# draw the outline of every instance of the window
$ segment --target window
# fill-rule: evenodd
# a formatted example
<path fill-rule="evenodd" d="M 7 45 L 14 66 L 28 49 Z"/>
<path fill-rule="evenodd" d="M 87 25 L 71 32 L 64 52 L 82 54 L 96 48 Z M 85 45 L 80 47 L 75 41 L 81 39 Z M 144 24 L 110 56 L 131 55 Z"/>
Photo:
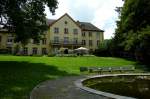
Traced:
<path fill-rule="evenodd" d="M 32 51 L 33 54 L 37 54 L 37 48 L 33 48 Z"/>
<path fill-rule="evenodd" d="M 13 42 L 13 37 L 12 36 L 8 36 L 7 42 Z"/>
<path fill-rule="evenodd" d="M 64 28 L 64 34 L 68 34 L 68 28 Z"/>
<path fill-rule="evenodd" d="M 54 29 L 54 33 L 59 33 L 59 28 L 55 27 Z"/>
<path fill-rule="evenodd" d="M 28 48 L 26 46 L 23 50 L 23 54 L 26 54 L 27 56 L 28 52 Z"/>
<path fill-rule="evenodd" d="M 85 32 L 82 32 L 82 36 L 85 37 Z"/>
<path fill-rule="evenodd" d="M 42 44 L 45 45 L 46 45 L 46 38 L 42 39 Z"/>
<path fill-rule="evenodd" d="M 92 32 L 89 32 L 89 37 L 92 37 Z"/>
<path fill-rule="evenodd" d="M 54 53 L 58 53 L 59 52 L 59 48 L 58 47 L 54 47 L 53 50 Z"/>
<path fill-rule="evenodd" d="M 78 38 L 74 38 L 73 44 L 77 44 L 78 42 Z"/>
<path fill-rule="evenodd" d="M 67 26 L 68 22 L 67 21 L 64 22 Z"/>
<path fill-rule="evenodd" d="M 54 43 L 59 43 L 59 37 L 54 37 Z"/>
<path fill-rule="evenodd" d="M 86 41 L 84 40 L 82 40 L 82 45 L 86 45 Z"/>
<path fill-rule="evenodd" d="M 69 43 L 69 37 L 64 37 L 64 43 L 67 44 Z"/>
<path fill-rule="evenodd" d="M 97 41 L 97 46 L 101 45 L 100 44 L 100 41 L 98 39 Z"/>
<path fill-rule="evenodd" d="M 14 41 L 10 38 L 8 38 L 7 42 L 12 42 Z"/>
<path fill-rule="evenodd" d="M 96 34 L 97 39 L 98 38 L 100 38 L 100 33 L 98 31 Z"/>
<path fill-rule="evenodd" d="M 93 44 L 92 40 L 89 40 L 89 46 L 92 46 L 92 42 Z"/>
<path fill-rule="evenodd" d="M 43 55 L 47 54 L 47 52 L 46 48 L 42 48 L 42 53 Z"/>
<path fill-rule="evenodd" d="M 78 29 L 73 29 L 73 32 L 76 36 L 78 33 Z"/>

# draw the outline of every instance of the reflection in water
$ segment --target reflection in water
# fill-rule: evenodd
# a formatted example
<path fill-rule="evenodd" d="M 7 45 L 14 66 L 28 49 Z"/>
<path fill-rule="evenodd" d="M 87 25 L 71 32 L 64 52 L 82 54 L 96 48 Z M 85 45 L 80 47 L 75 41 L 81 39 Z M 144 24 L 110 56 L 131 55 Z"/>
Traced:
<path fill-rule="evenodd" d="M 84 85 L 91 88 L 98 90 L 112 93 L 124 96 L 128 96 L 137 98 L 142 99 L 150 99 L 150 76 L 114 76 L 116 77 L 111 77 L 99 78 L 95 78 L 89 79 L 83 82 Z"/>

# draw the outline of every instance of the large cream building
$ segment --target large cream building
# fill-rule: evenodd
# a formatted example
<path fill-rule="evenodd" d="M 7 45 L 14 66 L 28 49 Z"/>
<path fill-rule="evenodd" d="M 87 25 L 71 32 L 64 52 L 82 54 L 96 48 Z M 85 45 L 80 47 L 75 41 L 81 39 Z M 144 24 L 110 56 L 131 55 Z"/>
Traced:
<path fill-rule="evenodd" d="M 13 53 L 18 53 L 27 55 L 31 55 L 35 54 L 39 55 L 46 54 L 54 53 L 58 53 L 60 49 L 65 49 L 72 50 L 81 47 L 85 47 L 93 51 L 98 48 L 100 42 L 102 42 L 104 38 L 103 32 L 105 31 L 101 30 L 92 24 L 87 22 L 82 22 L 73 20 L 68 14 L 64 14 L 63 16 L 56 20 L 49 19 L 46 23 L 50 26 L 49 27 L 48 31 L 41 35 L 42 39 L 40 41 L 36 41 L 32 39 L 28 41 L 30 42 L 25 46 L 23 48 L 20 43 L 14 43 L 14 37 L 15 37 L 12 33 L 8 33 L 6 30 L 2 29 L 0 31 L 0 51 L 6 51 L 5 49 L 10 52 Z"/>

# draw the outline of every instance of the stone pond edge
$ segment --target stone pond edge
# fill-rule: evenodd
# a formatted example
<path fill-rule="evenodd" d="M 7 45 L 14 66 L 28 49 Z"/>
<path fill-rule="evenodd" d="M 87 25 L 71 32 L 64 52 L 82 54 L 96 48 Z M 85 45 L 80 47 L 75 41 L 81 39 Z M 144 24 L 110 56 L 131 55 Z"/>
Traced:
<path fill-rule="evenodd" d="M 109 98 L 118 99 L 136 99 L 136 98 L 124 96 L 119 95 L 106 92 L 100 91 L 95 90 L 88 87 L 83 86 L 82 82 L 89 79 L 93 78 L 102 77 L 115 76 L 117 76 L 126 75 L 124 76 L 133 75 L 137 76 L 135 75 L 140 76 L 140 75 L 143 76 L 150 76 L 150 73 L 134 73 L 130 74 L 110 74 L 102 75 L 90 76 L 86 77 L 88 78 L 80 79 L 74 82 L 77 87 L 88 92 L 99 95 L 104 96 Z"/>

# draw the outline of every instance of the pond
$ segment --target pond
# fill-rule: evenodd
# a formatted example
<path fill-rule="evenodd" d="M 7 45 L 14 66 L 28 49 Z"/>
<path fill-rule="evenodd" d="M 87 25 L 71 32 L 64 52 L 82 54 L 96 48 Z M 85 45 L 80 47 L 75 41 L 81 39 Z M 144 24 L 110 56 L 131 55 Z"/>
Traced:
<path fill-rule="evenodd" d="M 118 95 L 132 97 L 142 99 L 150 99 L 150 76 L 144 76 L 128 75 L 121 75 L 119 76 L 113 76 L 103 77 L 99 77 L 88 79 L 82 82 L 84 86 L 97 90 L 110 93 L 116 94 Z"/>

